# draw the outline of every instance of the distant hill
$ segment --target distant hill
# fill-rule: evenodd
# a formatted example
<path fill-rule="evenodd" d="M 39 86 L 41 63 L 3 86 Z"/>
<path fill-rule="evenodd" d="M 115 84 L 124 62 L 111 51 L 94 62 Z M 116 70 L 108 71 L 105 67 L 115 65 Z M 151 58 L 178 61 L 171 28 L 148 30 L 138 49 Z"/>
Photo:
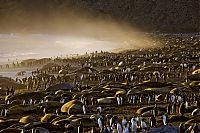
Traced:
<path fill-rule="evenodd" d="M 37 32 L 44 31 L 44 33 L 46 29 L 51 29 L 53 24 L 64 25 L 70 18 L 70 14 L 72 10 L 78 10 L 80 14 L 78 15 L 83 16 L 82 12 L 88 12 L 92 13 L 92 16 L 100 16 L 104 18 L 111 18 L 117 21 L 130 23 L 131 25 L 139 28 L 145 31 L 177 32 L 200 32 L 200 0 L 0 0 L 0 26 L 1 32 L 11 32 L 20 31 Z M 58 21 L 62 21 L 62 23 L 56 22 Z"/>

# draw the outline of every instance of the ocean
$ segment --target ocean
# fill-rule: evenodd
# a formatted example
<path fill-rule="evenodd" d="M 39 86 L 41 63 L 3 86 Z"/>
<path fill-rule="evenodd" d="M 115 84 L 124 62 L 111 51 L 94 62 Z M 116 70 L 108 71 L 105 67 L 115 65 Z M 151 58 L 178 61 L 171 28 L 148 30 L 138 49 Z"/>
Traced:
<path fill-rule="evenodd" d="M 105 39 L 103 40 L 96 38 L 92 38 L 80 36 L 66 36 L 62 35 L 34 34 L 0 34 L 0 47 L 1 45 L 0 54 L 0 64 L 8 64 L 26 59 L 34 58 L 35 59 L 41 58 L 62 56 L 63 57 L 68 56 L 74 54 L 84 54 L 87 52 L 102 51 L 100 50 L 107 51 L 111 51 L 118 48 L 116 44 L 115 44 L 111 41 Z"/>
<path fill-rule="evenodd" d="M 25 77 L 27 77 L 31 76 L 31 71 L 26 71 L 25 75 L 21 76 L 17 76 L 17 73 L 20 71 L 14 70 L 15 71 L 11 70 L 10 71 L 8 70 L 6 71 L 2 72 L 4 71 L 0 71 L 0 77 L 8 77 L 14 79 L 18 78 L 21 79 Z"/>

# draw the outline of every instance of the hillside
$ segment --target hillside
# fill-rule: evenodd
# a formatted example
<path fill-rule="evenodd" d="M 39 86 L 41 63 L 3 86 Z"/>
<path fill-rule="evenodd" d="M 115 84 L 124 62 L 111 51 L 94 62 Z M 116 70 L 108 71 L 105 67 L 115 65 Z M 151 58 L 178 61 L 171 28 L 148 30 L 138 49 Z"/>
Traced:
<path fill-rule="evenodd" d="M 84 16 L 84 12 L 89 12 L 91 16 L 101 16 L 102 19 L 111 18 L 116 21 L 130 23 L 133 27 L 137 27 L 145 31 L 177 32 L 200 32 L 200 0 L 0 0 L 0 26 L 1 32 L 21 32 L 25 31 L 32 32 L 37 32 L 46 31 L 46 29 L 52 29 L 56 28 L 55 24 L 58 25 L 63 25 L 64 28 L 65 23 L 69 21 L 71 16 L 72 10 L 78 10 L 78 14 L 76 11 L 76 16 Z"/>

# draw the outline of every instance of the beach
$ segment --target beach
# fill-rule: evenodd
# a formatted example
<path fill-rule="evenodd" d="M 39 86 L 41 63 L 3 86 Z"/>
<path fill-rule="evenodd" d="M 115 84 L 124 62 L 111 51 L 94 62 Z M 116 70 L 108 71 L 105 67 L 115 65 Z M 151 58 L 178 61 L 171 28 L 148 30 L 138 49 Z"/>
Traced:
<path fill-rule="evenodd" d="M 159 132 L 170 132 L 177 133 L 181 131 L 189 131 L 194 130 L 199 122 L 198 115 L 199 117 L 199 71 L 200 67 L 199 46 L 200 41 L 199 36 L 189 35 L 191 36 L 162 35 L 156 47 L 121 51 L 121 52 L 96 51 L 82 55 L 78 55 L 70 58 L 64 57 L 33 59 L 28 59 L 21 62 L 17 65 L 10 64 L 7 68 L 2 67 L 0 72 L 1 102 L 1 116 L 5 123 L 4 126 L 9 127 L 1 130 L 11 130 L 15 132 L 38 130 L 42 133 L 45 132 L 85 132 L 89 133 L 96 132 L 114 132 L 121 133 L 127 131 L 131 133 L 140 132 L 146 132 L 150 133 Z M 18 125 L 6 124 L 7 120 L 17 124 Z M 16 76 L 17 73 L 23 76 Z M 162 41 L 163 45 L 159 45 Z"/>

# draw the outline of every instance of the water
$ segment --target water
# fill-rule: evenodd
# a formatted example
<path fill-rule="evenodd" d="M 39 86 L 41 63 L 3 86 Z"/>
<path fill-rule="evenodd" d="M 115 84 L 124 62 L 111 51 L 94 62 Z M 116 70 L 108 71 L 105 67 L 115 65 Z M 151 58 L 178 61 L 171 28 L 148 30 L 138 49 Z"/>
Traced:
<path fill-rule="evenodd" d="M 23 76 L 19 76 L 15 75 L 20 71 L 6 71 L 4 72 L 0 72 L 0 77 L 8 77 L 14 79 L 19 78 L 17 79 L 22 79 L 22 78 L 31 76 L 31 71 L 26 71 L 26 72 Z"/>
<path fill-rule="evenodd" d="M 4 64 L 11 63 L 25 59 L 36 58 L 36 59 L 40 58 L 51 57 L 61 56 L 65 57 L 66 55 L 75 54 L 83 54 L 86 52 L 91 52 L 103 50 L 104 51 L 111 51 L 119 47 L 116 46 L 118 45 L 114 45 L 111 41 L 105 39 L 103 40 L 96 38 L 92 38 L 80 36 L 71 36 L 39 34 L 25 34 L 27 35 L 21 34 L 0 34 L 0 47 L 1 45 L 0 54 L 0 64 Z"/>
<path fill-rule="evenodd" d="M 126 49 L 133 48 L 137 48 L 137 46 L 142 46 L 142 45 L 146 46 L 145 43 L 146 43 L 150 46 L 151 46 L 149 41 L 147 41 L 148 39 L 136 34 L 140 34 L 134 32 L 136 35 L 131 39 L 133 40 L 124 39 L 126 40 L 121 42 L 119 41 L 114 41 L 109 37 L 113 35 L 108 34 L 109 32 L 102 37 L 97 37 L 91 36 L 89 37 L 77 35 L 78 36 L 68 35 L 64 35 L 42 34 L 0 34 L 0 47 L 1 45 L 0 54 L 0 64 L 10 64 L 14 62 L 20 62 L 21 60 L 34 58 L 34 59 L 54 57 L 61 56 L 61 57 L 65 57 L 69 55 L 78 54 L 84 54 L 87 52 L 102 51 L 100 50 L 107 51 L 113 51 L 117 49 L 125 48 Z M 195 35 L 199 37 L 200 33 L 194 33 L 190 34 L 172 34 L 175 36 L 180 36 Z M 121 34 L 117 36 L 115 38 L 119 38 L 125 34 Z M 164 35 L 168 35 L 166 34 L 159 33 L 158 36 Z M 149 33 L 141 33 L 142 35 L 147 34 L 151 34 Z M 124 35 L 128 35 L 128 33 Z"/>
<path fill-rule="evenodd" d="M 91 52 L 103 50 L 104 51 L 111 51 L 117 48 L 117 46 L 107 39 L 101 40 L 103 39 L 89 37 L 79 36 L 69 36 L 71 35 L 66 36 L 62 35 L 36 34 L 0 34 L 0 47 L 1 45 L 0 54 L 0 65 L 16 63 L 26 59 L 30 59 L 34 58 L 34 59 L 55 57 L 59 56 L 63 57 L 75 54 L 84 54 L 87 52 Z M 31 69 L 25 69 L 28 70 L 25 75 L 21 76 L 17 76 L 16 74 L 21 71 L 23 71 L 23 69 L 8 69 L 6 70 L 0 70 L 0 76 L 6 77 L 10 77 L 14 79 L 18 77 L 19 78 L 21 78 L 26 77 L 31 75 Z"/>

